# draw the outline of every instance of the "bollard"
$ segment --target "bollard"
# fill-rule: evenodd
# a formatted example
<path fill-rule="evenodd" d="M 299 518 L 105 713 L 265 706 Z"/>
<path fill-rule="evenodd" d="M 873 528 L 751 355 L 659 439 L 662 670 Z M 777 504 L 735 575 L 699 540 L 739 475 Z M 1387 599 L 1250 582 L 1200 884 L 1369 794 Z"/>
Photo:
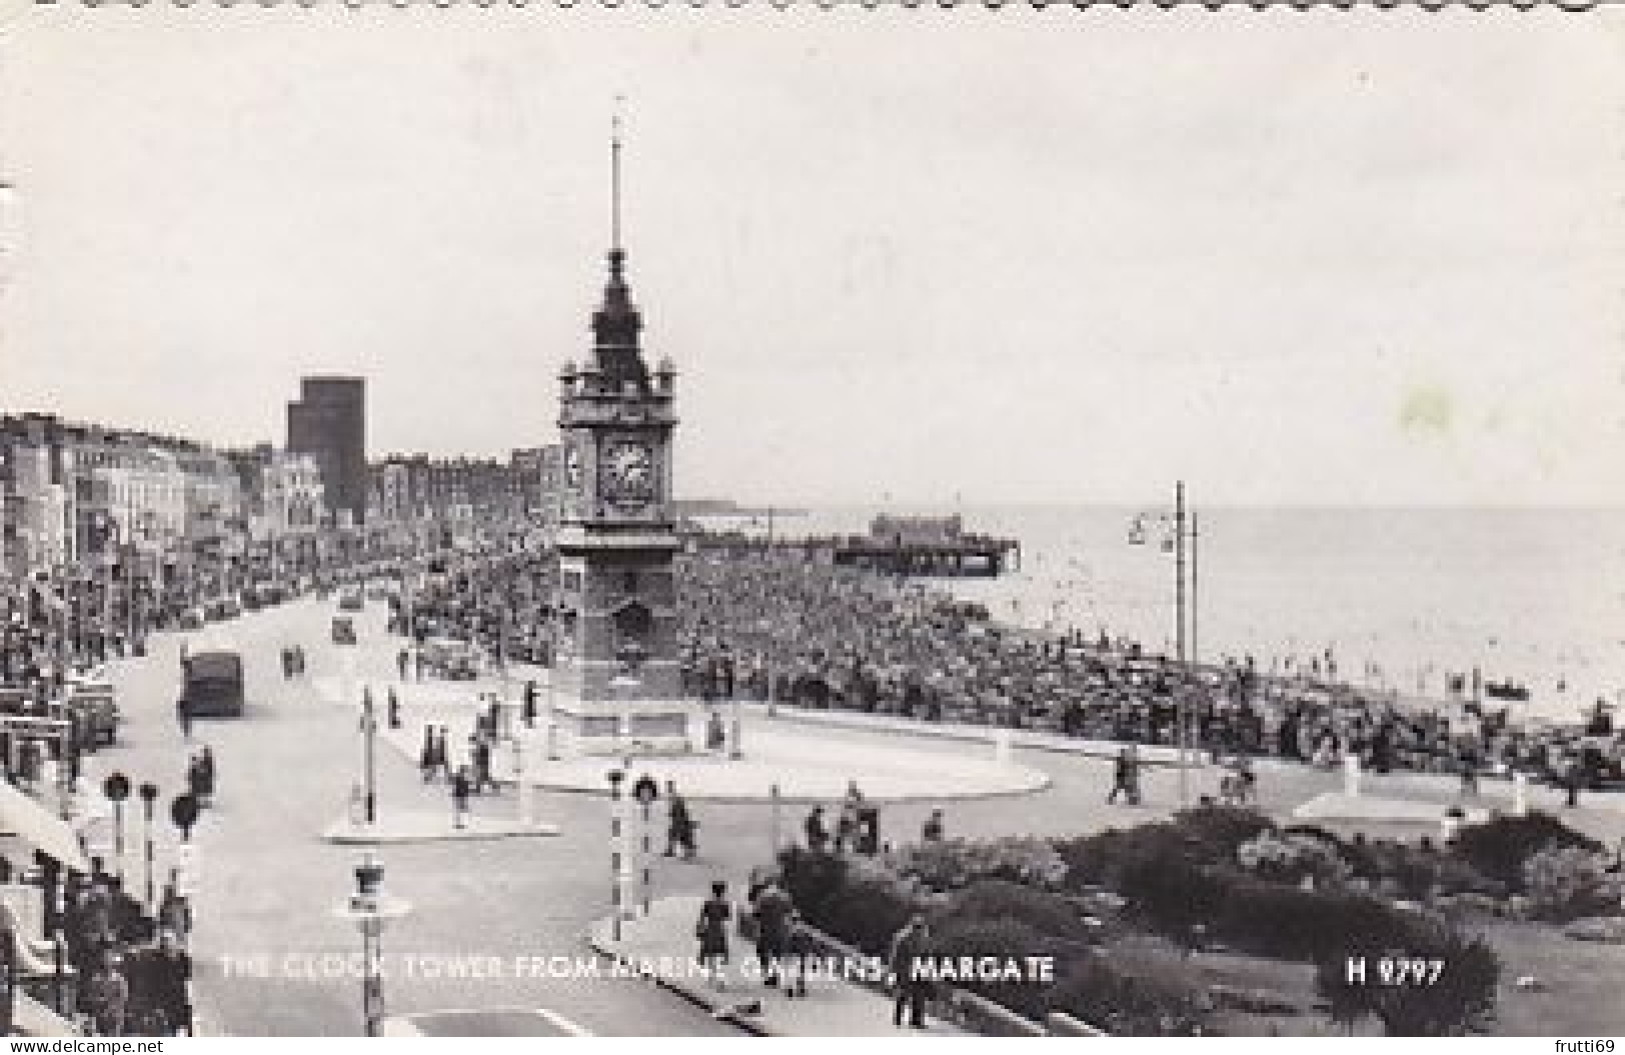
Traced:
<path fill-rule="evenodd" d="M 1360 797 L 1361 769 L 1360 760 L 1357 755 L 1351 753 L 1346 755 L 1344 759 L 1345 777 L 1345 794 L 1350 797 Z"/>

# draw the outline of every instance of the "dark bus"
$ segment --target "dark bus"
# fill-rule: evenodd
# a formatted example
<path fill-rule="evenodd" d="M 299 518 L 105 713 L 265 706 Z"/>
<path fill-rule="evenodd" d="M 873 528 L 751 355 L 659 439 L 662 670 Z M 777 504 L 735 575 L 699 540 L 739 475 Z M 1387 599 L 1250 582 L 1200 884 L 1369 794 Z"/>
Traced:
<path fill-rule="evenodd" d="M 206 651 L 191 655 L 183 661 L 182 695 L 178 705 L 187 709 L 191 717 L 237 717 L 242 715 L 244 704 L 244 682 L 241 658 L 237 653 L 226 651 Z"/>

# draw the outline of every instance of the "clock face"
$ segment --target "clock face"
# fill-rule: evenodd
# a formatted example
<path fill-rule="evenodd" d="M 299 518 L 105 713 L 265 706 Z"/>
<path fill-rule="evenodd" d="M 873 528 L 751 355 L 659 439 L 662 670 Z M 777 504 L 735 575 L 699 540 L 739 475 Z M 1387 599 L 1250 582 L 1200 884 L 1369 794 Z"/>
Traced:
<path fill-rule="evenodd" d="M 604 482 L 608 497 L 631 501 L 645 501 L 653 497 L 655 489 L 655 473 L 654 452 L 648 444 L 632 441 L 621 441 L 607 448 L 604 466 Z"/>

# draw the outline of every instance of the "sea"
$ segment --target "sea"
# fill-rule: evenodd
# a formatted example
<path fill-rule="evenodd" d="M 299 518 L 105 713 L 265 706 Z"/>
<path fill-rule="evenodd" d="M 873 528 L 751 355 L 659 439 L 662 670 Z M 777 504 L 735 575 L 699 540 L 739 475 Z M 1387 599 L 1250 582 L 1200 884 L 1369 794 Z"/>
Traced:
<path fill-rule="evenodd" d="M 1571 722 L 1600 701 L 1625 711 L 1625 509 L 1198 508 L 1193 564 L 1195 656 L 1206 662 L 1250 655 L 1261 670 L 1305 669 L 1311 660 L 1335 659 L 1338 680 L 1423 698 L 1449 699 L 1452 674 L 1526 686 L 1530 698 L 1509 704 L 1519 719 Z M 966 531 L 1014 538 L 1021 543 L 1020 566 L 996 578 L 949 578 L 925 580 L 965 600 L 983 603 L 996 619 L 1035 629 L 1081 629 L 1089 638 L 1126 636 L 1152 650 L 1174 654 L 1176 562 L 1159 542 L 1173 533 L 1157 517 L 1168 510 L 1090 506 L 964 505 L 948 507 L 818 507 L 771 515 L 775 538 L 866 533 L 874 515 L 959 515 Z M 765 535 L 770 525 L 766 514 L 705 517 L 707 525 Z M 1131 543 L 1131 524 L 1147 512 L 1144 544 Z"/>

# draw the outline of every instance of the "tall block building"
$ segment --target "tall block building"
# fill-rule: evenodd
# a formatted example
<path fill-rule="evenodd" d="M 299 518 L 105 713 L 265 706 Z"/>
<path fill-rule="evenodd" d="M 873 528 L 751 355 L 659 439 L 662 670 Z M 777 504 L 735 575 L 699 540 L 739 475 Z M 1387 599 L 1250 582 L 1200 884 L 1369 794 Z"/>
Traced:
<path fill-rule="evenodd" d="M 287 406 L 287 450 L 312 456 L 320 470 L 326 505 L 334 514 L 336 523 L 363 524 L 366 516 L 368 485 L 365 436 L 365 380 L 357 377 L 318 376 L 301 379 L 301 398 Z"/>

